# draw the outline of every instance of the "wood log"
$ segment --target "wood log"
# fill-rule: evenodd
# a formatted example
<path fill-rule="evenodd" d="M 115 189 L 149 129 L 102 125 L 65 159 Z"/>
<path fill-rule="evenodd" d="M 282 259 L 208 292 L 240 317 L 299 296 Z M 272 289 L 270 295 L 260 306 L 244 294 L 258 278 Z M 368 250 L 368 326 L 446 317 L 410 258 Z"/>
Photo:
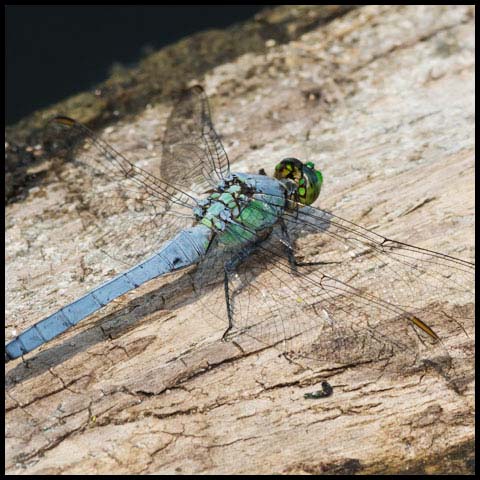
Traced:
<path fill-rule="evenodd" d="M 398 375 L 379 375 L 369 362 L 336 369 L 327 363 L 309 367 L 280 355 L 276 348 L 259 348 L 247 351 L 220 339 L 226 325 L 205 323 L 187 275 L 176 274 L 151 282 L 116 301 L 49 344 L 6 366 L 6 472 L 10 474 L 189 474 L 235 474 L 472 473 L 474 468 L 474 362 L 467 362 L 462 391 L 454 390 L 436 371 L 412 370 Z M 392 238 L 470 260 L 474 258 L 474 73 L 475 69 L 474 6 L 364 6 L 313 24 L 306 31 L 284 43 L 269 40 L 263 52 L 251 51 L 207 69 L 190 82 L 201 82 L 211 98 L 214 120 L 235 171 L 271 171 L 280 159 L 291 156 L 313 161 L 324 172 L 324 187 L 317 205 Z M 73 164 L 43 158 L 29 169 L 43 173 L 41 181 L 6 207 L 6 340 L 120 271 L 122 266 L 92 248 L 94 236 L 86 218 L 95 219 L 103 205 L 88 193 L 90 184 Z M 97 132 L 131 160 L 154 166 L 171 103 L 163 100 Z M 318 400 L 304 399 L 304 393 L 319 389 L 325 379 L 333 386 L 333 395 Z M 138 212 L 133 209 L 120 212 L 125 229 Z M 287 7 L 306 16 L 317 7 Z M 285 15 L 287 6 L 268 14 Z M 473 321 L 466 333 L 473 340 Z"/>

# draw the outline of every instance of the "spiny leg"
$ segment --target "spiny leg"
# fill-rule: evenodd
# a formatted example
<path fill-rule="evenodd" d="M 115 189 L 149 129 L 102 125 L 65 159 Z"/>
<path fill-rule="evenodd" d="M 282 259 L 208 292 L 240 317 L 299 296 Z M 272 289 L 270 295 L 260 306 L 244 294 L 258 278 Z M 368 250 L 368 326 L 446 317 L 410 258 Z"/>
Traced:
<path fill-rule="evenodd" d="M 229 261 L 225 262 L 224 267 L 224 284 L 225 298 L 227 310 L 228 326 L 222 336 L 222 340 L 226 340 L 229 332 L 233 327 L 233 310 L 232 306 L 233 300 L 231 296 L 239 293 L 243 287 L 243 285 L 234 292 L 230 292 L 229 280 L 236 274 L 236 270 L 239 264 L 249 256 L 259 245 L 265 241 L 266 237 L 261 237 L 253 243 L 246 246 L 232 257 Z"/>
<path fill-rule="evenodd" d="M 294 249 L 293 243 L 291 240 L 284 220 L 280 219 L 279 223 L 280 225 L 283 237 L 282 242 L 285 246 L 285 248 L 288 259 L 291 269 L 295 272 L 297 272 L 297 267 L 309 267 L 323 265 L 338 264 L 342 262 L 329 261 L 329 262 L 324 261 L 312 262 L 300 262 L 296 259 Z"/>

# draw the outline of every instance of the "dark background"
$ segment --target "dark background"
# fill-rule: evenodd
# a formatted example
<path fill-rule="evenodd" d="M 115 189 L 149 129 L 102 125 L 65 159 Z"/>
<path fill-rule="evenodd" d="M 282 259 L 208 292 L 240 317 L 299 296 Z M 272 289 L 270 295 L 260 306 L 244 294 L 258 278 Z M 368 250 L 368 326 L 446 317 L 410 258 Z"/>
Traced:
<path fill-rule="evenodd" d="M 201 6 L 6 6 L 6 84 L 5 97 L 6 109 L 5 122 L 11 124 L 39 108 L 45 107 L 70 95 L 89 89 L 106 78 L 110 69 L 115 62 L 127 66 L 134 65 L 148 48 L 157 49 L 192 33 L 210 28 L 224 28 L 234 23 L 247 20 L 266 5 L 236 5 L 232 6 L 209 5 Z"/>

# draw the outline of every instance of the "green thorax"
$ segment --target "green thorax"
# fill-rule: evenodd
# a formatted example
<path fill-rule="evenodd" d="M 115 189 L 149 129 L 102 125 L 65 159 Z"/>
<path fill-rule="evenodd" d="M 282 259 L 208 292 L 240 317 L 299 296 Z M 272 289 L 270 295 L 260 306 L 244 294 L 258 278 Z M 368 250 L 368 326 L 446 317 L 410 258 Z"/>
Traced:
<path fill-rule="evenodd" d="M 222 185 L 213 193 L 202 202 L 195 212 L 200 223 L 216 232 L 220 242 L 228 246 L 236 246 L 253 241 L 273 226 L 283 213 L 285 202 L 285 192 L 283 186 L 276 180 L 269 177 L 258 175 L 238 174 L 232 176 L 231 180 Z"/>

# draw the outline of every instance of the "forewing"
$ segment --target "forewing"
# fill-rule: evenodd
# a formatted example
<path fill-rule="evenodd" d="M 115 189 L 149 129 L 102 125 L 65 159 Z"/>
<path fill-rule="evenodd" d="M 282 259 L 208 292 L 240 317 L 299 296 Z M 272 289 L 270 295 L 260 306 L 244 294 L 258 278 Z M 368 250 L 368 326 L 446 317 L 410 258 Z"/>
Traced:
<path fill-rule="evenodd" d="M 463 323 L 466 329 L 473 326 L 474 280 L 475 267 L 474 263 L 433 251 L 389 239 L 330 213 L 311 207 L 306 207 L 295 213 L 287 213 L 286 218 L 290 235 L 296 239 L 296 248 L 301 254 L 301 260 L 323 262 L 322 272 L 330 276 L 414 313 L 425 308 L 447 321 L 447 314 Z"/>

